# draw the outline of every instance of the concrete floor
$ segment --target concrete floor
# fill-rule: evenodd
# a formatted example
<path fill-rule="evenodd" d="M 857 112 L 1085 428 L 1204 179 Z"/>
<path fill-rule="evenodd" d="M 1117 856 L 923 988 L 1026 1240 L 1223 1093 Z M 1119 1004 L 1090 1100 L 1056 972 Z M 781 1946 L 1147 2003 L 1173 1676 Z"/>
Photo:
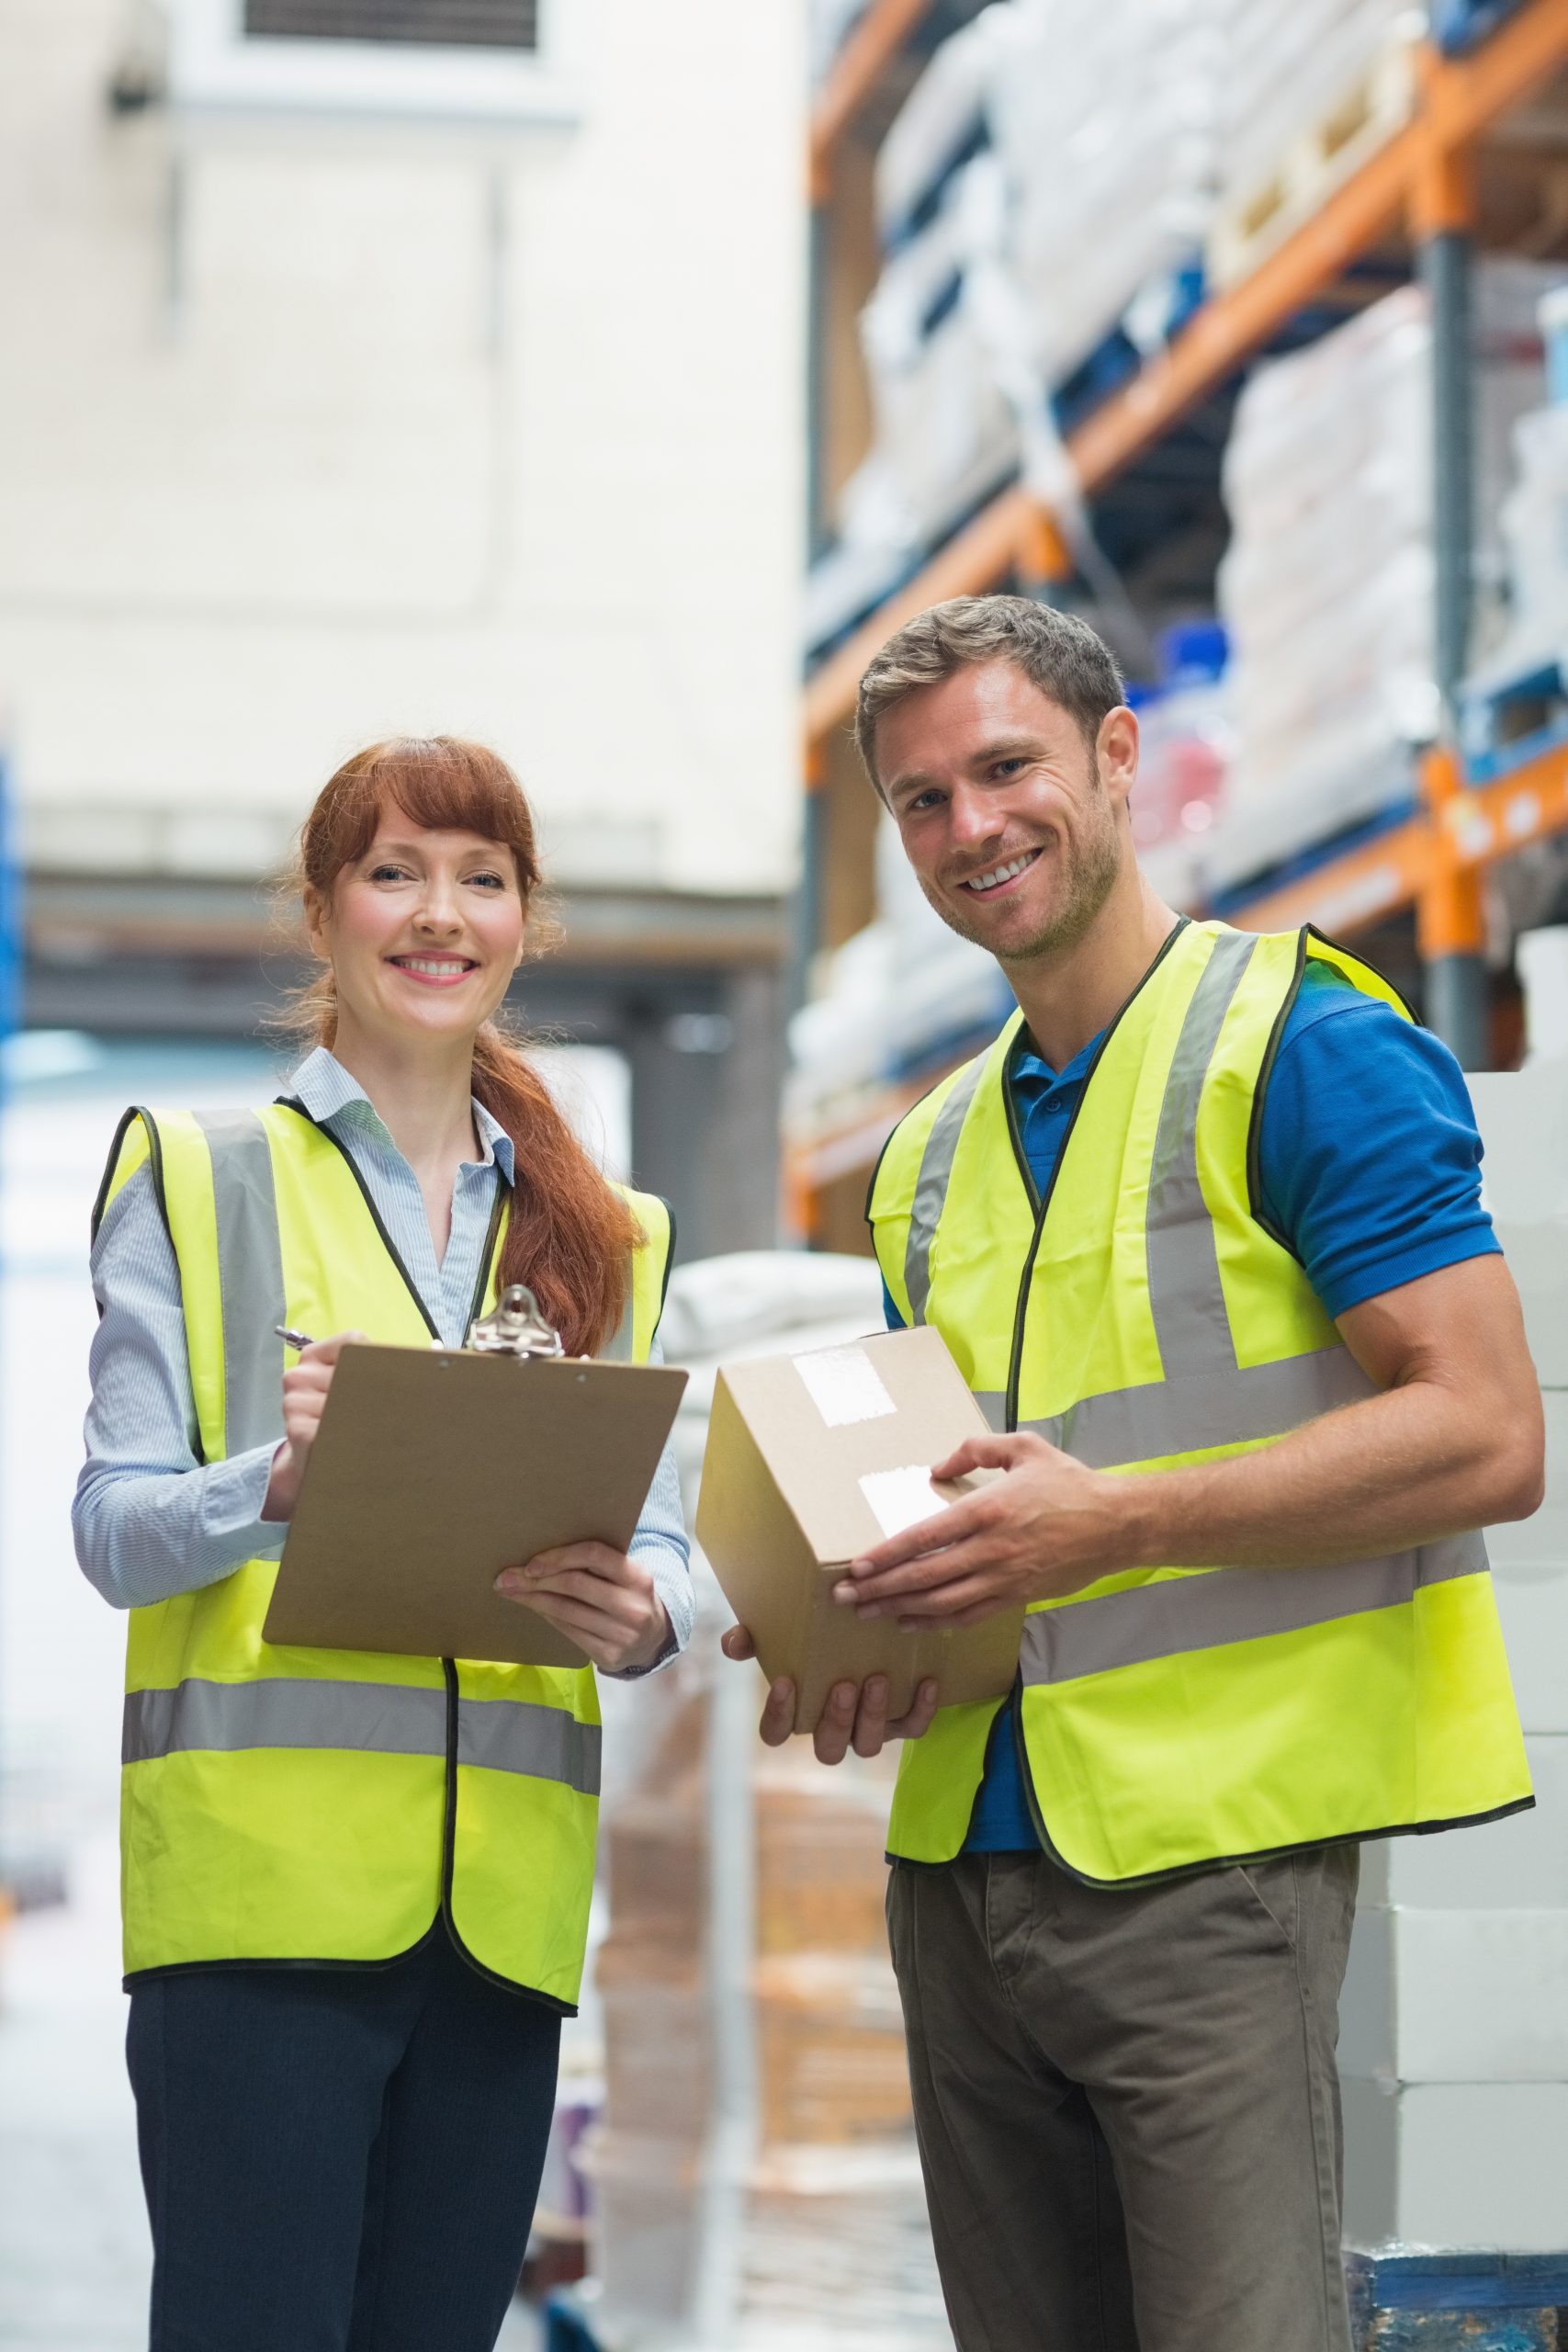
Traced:
<path fill-rule="evenodd" d="M 118 1986 L 117 1863 L 112 1840 L 102 1834 L 85 1842 L 73 1859 L 70 1903 L 21 1917 L 0 1947 L 0 2346 L 6 2352 L 144 2352 L 150 2263 L 136 2155 L 133 2110 L 123 2067 L 125 2002 Z M 532 2315 L 517 2307 L 500 2341 L 500 2352 L 537 2352 L 540 2332 Z"/>
<path fill-rule="evenodd" d="M 0 2343 L 10 2352 L 134 2352 L 145 2345 L 149 2255 L 136 2158 L 133 2114 L 123 2066 L 124 2000 L 118 1984 L 115 1859 L 102 1837 L 83 1849 L 73 1874 L 76 1891 L 70 1905 L 23 1917 L 11 1930 L 0 1957 Z"/>

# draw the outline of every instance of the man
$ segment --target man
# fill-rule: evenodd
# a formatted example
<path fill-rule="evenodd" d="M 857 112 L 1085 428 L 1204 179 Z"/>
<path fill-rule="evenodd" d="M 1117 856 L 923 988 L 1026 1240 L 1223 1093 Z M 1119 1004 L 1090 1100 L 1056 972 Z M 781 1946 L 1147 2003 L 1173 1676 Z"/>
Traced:
<path fill-rule="evenodd" d="M 1362 1836 L 1451 1826 L 1531 1802 L 1479 1527 L 1534 1511 L 1542 1494 L 1542 1419 L 1516 1296 L 1479 1200 L 1479 1143 L 1458 1067 L 1370 967 L 1313 934 L 1258 937 L 1178 918 L 1139 875 L 1129 826 L 1139 739 L 1112 657 L 1087 626 L 1021 597 L 940 605 L 897 632 L 862 680 L 856 739 L 928 899 L 946 922 L 998 956 L 1021 1008 L 994 1046 L 933 1090 L 894 1131 L 868 1208 L 893 1320 L 938 1328 L 998 1433 L 968 1442 L 934 1474 L 998 1473 L 951 1508 L 854 1562 L 839 1598 L 862 1614 L 956 1626 L 1028 1602 L 1018 1682 L 1005 1704 L 939 1707 L 929 1685 L 901 1724 L 886 1721 L 886 1688 L 840 1686 L 815 1734 L 824 1761 L 907 1738 L 893 1809 L 888 1916 L 936 2252 L 962 2352 L 1347 2352 L 1335 2033 Z M 793 1692 L 770 1692 L 763 1736 L 787 1736 Z"/>

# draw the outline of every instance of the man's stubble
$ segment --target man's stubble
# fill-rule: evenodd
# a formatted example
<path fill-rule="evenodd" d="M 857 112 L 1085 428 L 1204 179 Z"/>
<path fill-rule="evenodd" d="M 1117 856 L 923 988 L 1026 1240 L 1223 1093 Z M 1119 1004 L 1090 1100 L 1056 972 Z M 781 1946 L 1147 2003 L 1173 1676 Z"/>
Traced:
<path fill-rule="evenodd" d="M 924 895 L 944 923 L 960 936 L 994 953 L 1004 968 L 1066 953 L 1081 943 L 1100 915 L 1122 871 L 1123 850 L 1109 798 L 1097 776 L 1090 789 L 1095 822 L 1074 836 L 1057 836 L 1062 846 L 1046 854 L 1059 860 L 1063 888 L 1055 906 L 1037 932 L 1003 949 L 994 944 L 982 922 L 967 922 L 949 897 L 939 897 L 921 876 L 916 876 Z"/>

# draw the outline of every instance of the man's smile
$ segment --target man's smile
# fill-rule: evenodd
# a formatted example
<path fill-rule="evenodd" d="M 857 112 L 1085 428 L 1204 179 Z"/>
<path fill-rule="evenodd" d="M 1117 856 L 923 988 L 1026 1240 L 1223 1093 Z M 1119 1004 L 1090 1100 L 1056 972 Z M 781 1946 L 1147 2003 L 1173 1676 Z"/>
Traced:
<path fill-rule="evenodd" d="M 1043 852 L 1039 846 L 1013 856 L 976 876 L 964 877 L 957 886 L 975 895 L 991 895 L 1004 891 L 1035 863 Z"/>

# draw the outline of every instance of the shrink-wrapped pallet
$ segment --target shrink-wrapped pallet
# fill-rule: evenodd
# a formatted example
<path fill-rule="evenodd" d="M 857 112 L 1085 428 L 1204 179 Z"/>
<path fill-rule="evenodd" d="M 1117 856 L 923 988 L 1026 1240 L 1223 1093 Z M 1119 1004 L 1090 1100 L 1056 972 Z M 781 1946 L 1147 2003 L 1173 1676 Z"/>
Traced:
<path fill-rule="evenodd" d="M 1089 356 L 1150 279 L 1183 262 L 1202 243 L 1218 167 L 1218 108 L 1224 61 L 1216 43 L 1210 0 L 1015 0 L 992 46 L 987 107 L 992 137 L 1010 193 L 1005 254 L 1031 334 L 1031 356 L 1049 389 Z"/>
<path fill-rule="evenodd" d="M 829 643 L 924 546 L 943 535 L 1012 470 L 1062 487 L 1050 397 L 1131 311 L 1152 318 L 1147 293 L 1201 248 L 1217 169 L 1217 88 L 1221 63 L 1207 0 L 998 0 L 939 48 L 884 141 L 876 170 L 876 210 L 885 266 L 862 319 L 862 338 L 872 418 L 872 447 L 837 502 L 840 545 L 819 568 L 809 600 L 811 643 Z"/>
<path fill-rule="evenodd" d="M 830 2339 L 840 2352 L 952 2352 L 931 2251 L 912 2129 L 901 2022 L 883 1925 L 886 1824 L 894 1757 L 823 1769 L 805 1740 L 768 1751 L 754 1737 L 760 1683 L 716 1657 L 716 1628 L 728 1619 L 699 1555 L 697 1667 L 634 1781 L 626 1781 L 603 1823 L 611 1924 L 599 1955 L 597 1995 L 604 2021 L 605 2109 L 581 2159 L 592 2190 L 598 2325 L 607 2344 L 725 2346 L 725 2352 L 786 2352 Z M 835 1344 L 880 1320 L 879 1279 L 869 1262 L 755 1252 L 677 1272 L 664 1324 L 667 1353 L 693 1369 L 679 1448 L 690 1471 L 716 1359 Z"/>
<path fill-rule="evenodd" d="M 1346 176 L 1400 128 L 1415 98 L 1413 17 L 1405 0 L 1299 0 L 1290 8 L 1258 7 L 1253 0 L 1210 0 L 1215 29 L 1224 45 L 1225 70 L 1218 86 L 1221 164 L 1209 265 L 1211 278 L 1223 284 L 1249 274 Z"/>
<path fill-rule="evenodd" d="M 874 922 L 818 966 L 816 993 L 790 1023 L 791 1070 L 785 1094 L 786 1124 L 797 1136 L 852 1115 L 858 1100 L 891 1078 L 914 1077 L 934 1067 L 952 1051 L 998 1028 L 1013 1008 L 1011 994 L 989 952 L 954 933 L 928 903 L 904 853 L 897 829 L 886 814 L 880 820 L 875 852 L 878 915 Z"/>
<path fill-rule="evenodd" d="M 1410 286 L 1375 304 L 1303 351 L 1258 368 L 1239 400 L 1223 473 L 1234 538 L 1219 571 L 1218 603 L 1234 648 L 1230 684 L 1236 753 L 1224 806 L 1204 856 L 1211 887 L 1232 886 L 1408 797 L 1414 788 L 1413 749 L 1435 736 L 1438 715 L 1435 679 L 1431 323 L 1425 291 Z M 1478 578 L 1497 573 L 1496 525 L 1513 424 L 1538 396 L 1543 374 L 1531 319 L 1542 276 L 1532 265 L 1501 262 L 1479 269 L 1475 288 Z"/>

